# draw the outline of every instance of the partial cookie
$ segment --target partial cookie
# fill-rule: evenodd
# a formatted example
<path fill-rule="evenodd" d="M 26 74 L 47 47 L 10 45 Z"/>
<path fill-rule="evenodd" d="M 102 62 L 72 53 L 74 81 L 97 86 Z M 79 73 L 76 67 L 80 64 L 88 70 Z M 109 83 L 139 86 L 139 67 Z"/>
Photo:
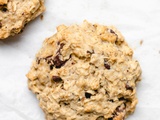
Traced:
<path fill-rule="evenodd" d="M 0 0 L 0 39 L 4 39 L 10 36 L 14 36 L 16 34 L 20 33 L 28 22 L 32 20 L 40 14 L 45 10 L 44 5 L 44 0 Z"/>
<path fill-rule="evenodd" d="M 134 112 L 137 103 L 136 92 L 136 85 L 140 80 L 141 70 L 138 61 L 132 59 L 133 52 L 132 50 L 125 41 L 123 36 L 121 34 L 115 27 L 111 26 L 105 26 L 97 24 L 91 24 L 86 21 L 81 25 L 73 25 L 69 27 L 62 25 L 57 28 L 58 32 L 54 35 L 44 41 L 43 46 L 37 54 L 30 71 L 27 75 L 28 79 L 28 84 L 29 88 L 32 92 L 36 94 L 40 102 L 40 106 L 46 114 L 46 120 L 123 120 L 130 114 Z"/>

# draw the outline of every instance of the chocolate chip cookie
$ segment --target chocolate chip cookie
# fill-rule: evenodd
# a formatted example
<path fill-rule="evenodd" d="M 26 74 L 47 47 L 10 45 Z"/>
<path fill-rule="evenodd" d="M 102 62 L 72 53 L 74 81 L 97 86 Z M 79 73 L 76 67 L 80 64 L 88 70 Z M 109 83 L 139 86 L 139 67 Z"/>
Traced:
<path fill-rule="evenodd" d="M 35 18 L 44 11 L 44 0 L 0 0 L 0 39 L 4 39 L 8 37 L 22 32 L 24 27 L 25 27 L 27 23 Z"/>
<path fill-rule="evenodd" d="M 57 28 L 57 33 L 51 37 L 45 40 L 42 47 L 36 56 L 36 58 L 33 63 L 31 69 L 27 75 L 28 79 L 28 85 L 30 90 L 35 93 L 37 97 L 40 102 L 40 106 L 44 111 L 46 116 L 46 120 L 123 120 L 130 114 L 134 112 L 137 103 L 136 90 L 136 86 L 140 79 L 141 73 L 141 69 L 139 64 L 137 60 L 132 59 L 133 53 L 132 49 L 128 45 L 119 31 L 115 27 L 111 26 L 105 26 L 97 24 L 92 24 L 85 21 L 82 25 L 74 25 L 68 26 L 62 25 Z"/>

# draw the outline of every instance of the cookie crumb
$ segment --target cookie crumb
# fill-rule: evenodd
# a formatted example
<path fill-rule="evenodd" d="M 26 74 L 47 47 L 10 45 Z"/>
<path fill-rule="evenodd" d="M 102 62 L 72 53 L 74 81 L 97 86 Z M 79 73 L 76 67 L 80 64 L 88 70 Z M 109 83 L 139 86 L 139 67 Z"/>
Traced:
<path fill-rule="evenodd" d="M 143 40 L 140 40 L 140 45 L 144 44 L 143 43 Z"/>

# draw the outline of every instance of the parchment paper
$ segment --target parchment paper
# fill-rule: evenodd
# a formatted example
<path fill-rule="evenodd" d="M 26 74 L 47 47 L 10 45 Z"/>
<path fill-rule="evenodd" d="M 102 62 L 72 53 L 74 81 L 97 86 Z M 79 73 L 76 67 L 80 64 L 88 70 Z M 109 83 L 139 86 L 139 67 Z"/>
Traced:
<path fill-rule="evenodd" d="M 63 24 L 69 25 L 74 23 L 81 24 L 85 19 L 93 23 L 97 23 L 107 25 L 113 25 L 117 27 L 122 33 L 125 37 L 127 42 L 134 50 L 134 58 L 139 61 L 142 68 L 143 73 L 142 78 L 142 82 L 138 85 L 137 92 L 139 100 L 135 113 L 126 120 L 160 120 L 159 116 L 160 114 L 160 0 L 46 0 L 46 10 L 44 14 L 44 19 L 42 20 L 38 18 L 29 24 L 25 29 L 23 33 L 14 37 L 11 37 L 6 40 L 0 42 L 0 120 L 45 120 L 44 115 L 38 104 L 38 100 L 36 99 L 35 95 L 30 92 L 27 87 L 27 80 L 26 75 L 29 70 L 32 61 L 35 55 L 40 48 L 44 39 L 53 35 L 56 31 L 56 26 Z M 140 46 L 140 40 L 142 44 Z"/>

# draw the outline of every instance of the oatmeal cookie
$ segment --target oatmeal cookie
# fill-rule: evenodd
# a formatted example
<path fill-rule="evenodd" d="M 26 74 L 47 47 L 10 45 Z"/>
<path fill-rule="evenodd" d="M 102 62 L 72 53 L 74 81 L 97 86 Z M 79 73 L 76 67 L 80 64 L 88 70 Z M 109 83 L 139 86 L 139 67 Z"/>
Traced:
<path fill-rule="evenodd" d="M 76 25 L 68 26 L 62 25 L 57 28 L 57 33 L 51 37 L 45 40 L 42 47 L 36 56 L 36 58 L 33 63 L 31 69 L 27 75 L 28 79 L 28 85 L 30 90 L 37 95 L 37 97 L 40 102 L 40 106 L 44 111 L 46 116 L 46 120 L 123 120 L 130 114 L 134 112 L 137 103 L 136 90 L 136 84 L 140 81 L 141 71 L 138 61 L 132 59 L 133 52 L 132 50 L 125 41 L 123 36 L 121 34 L 115 27 L 111 26 L 105 26 L 97 24 L 92 24 L 86 21 L 81 25 Z"/>
<path fill-rule="evenodd" d="M 22 32 L 24 27 L 25 27 L 27 23 L 35 18 L 44 11 L 44 0 L 0 0 L 0 39 L 4 39 L 10 36 L 14 36 L 14 35 Z"/>

